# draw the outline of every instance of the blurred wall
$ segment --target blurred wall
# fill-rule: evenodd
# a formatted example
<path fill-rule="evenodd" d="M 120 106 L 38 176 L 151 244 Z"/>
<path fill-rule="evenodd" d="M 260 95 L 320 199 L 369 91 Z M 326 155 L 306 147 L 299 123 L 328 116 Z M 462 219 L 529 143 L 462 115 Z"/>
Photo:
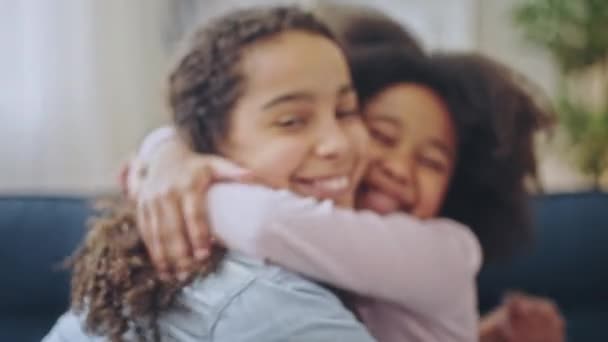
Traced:
<path fill-rule="evenodd" d="M 0 0 L 0 43 L 9 54 L 0 54 L 0 154 L 0 192 L 96 192 L 113 189 L 118 166 L 146 132 L 166 121 L 164 82 L 170 54 L 176 42 L 194 21 L 243 4 L 287 2 L 314 2 L 323 0 L 220 0 L 199 1 L 195 0 L 58 0 L 52 1 L 24 0 Z M 378 7 L 404 23 L 431 49 L 458 50 L 479 50 L 515 68 L 539 83 L 547 93 L 555 94 L 557 71 L 547 55 L 522 41 L 510 20 L 511 9 L 519 0 L 375 0 L 336 0 L 348 3 L 361 3 Z M 541 171 L 544 182 L 550 190 L 576 189 L 586 183 L 553 149 L 541 145 L 542 158 Z"/>
<path fill-rule="evenodd" d="M 541 49 L 526 42 L 522 37 L 519 30 L 513 25 L 511 16 L 514 7 L 524 0 L 477 0 L 479 9 L 478 28 L 478 48 L 481 52 L 506 64 L 520 72 L 538 85 L 551 97 L 556 96 L 559 79 L 558 69 L 548 54 Z M 575 166 L 566 141 L 558 129 L 549 140 L 548 137 L 539 137 L 538 145 L 539 167 L 539 173 L 546 190 L 551 191 L 572 191 L 591 187 L 591 181 L 582 175 Z"/>
<path fill-rule="evenodd" d="M 0 0 L 0 43 L 9 54 L 2 54 L 0 66 L 0 180 L 0 192 L 94 192 L 111 188 L 119 162 L 145 132 L 160 123 L 163 110 L 161 83 L 165 66 L 158 37 L 160 2 L 148 0 L 61 0 L 49 1 L 27 0 Z"/>

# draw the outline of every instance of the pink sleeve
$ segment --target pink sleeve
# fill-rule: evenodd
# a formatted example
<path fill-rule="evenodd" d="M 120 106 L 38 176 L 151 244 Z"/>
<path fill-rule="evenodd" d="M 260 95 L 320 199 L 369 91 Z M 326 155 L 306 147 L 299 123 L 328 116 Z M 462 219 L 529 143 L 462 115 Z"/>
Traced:
<path fill-rule="evenodd" d="M 148 157 L 153 152 L 157 149 L 158 145 L 166 140 L 171 139 L 177 137 L 177 132 L 173 126 L 162 126 L 155 129 L 146 135 L 141 144 L 137 153 L 138 157 L 144 159 Z"/>
<path fill-rule="evenodd" d="M 368 211 L 360 212 L 337 208 L 328 201 L 322 202 L 299 197 L 285 191 L 273 191 L 265 188 L 242 185 L 221 185 L 219 189 L 210 191 L 210 214 L 216 234 L 225 241 L 228 247 L 266 259 L 318 280 L 364 295 L 396 303 L 422 314 L 431 314 L 451 304 L 456 296 L 470 292 L 475 286 L 475 278 L 481 263 L 480 247 L 476 238 L 469 229 L 453 221 L 441 219 L 423 221 L 404 214 L 381 216 Z"/>

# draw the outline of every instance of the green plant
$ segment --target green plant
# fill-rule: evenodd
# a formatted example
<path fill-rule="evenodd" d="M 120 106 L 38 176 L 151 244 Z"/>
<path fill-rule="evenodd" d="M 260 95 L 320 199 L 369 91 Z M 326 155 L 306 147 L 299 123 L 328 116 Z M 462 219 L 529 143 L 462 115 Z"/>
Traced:
<path fill-rule="evenodd" d="M 569 138 L 575 152 L 575 157 L 581 171 L 593 178 L 594 188 L 599 189 L 601 176 L 608 167 L 608 107 L 599 112 L 590 112 L 585 105 L 574 103 L 566 98 L 562 98 L 559 103 L 558 107 L 559 119 Z"/>
<path fill-rule="evenodd" d="M 604 0 L 528 0 L 516 8 L 514 17 L 516 22 L 523 28 L 525 37 L 529 40 L 548 50 L 553 56 L 562 69 L 566 72 L 578 70 L 604 61 L 608 53 L 608 1 Z"/>
<path fill-rule="evenodd" d="M 571 87 L 563 86 L 556 107 L 559 114 L 560 123 L 572 144 L 581 171 L 593 178 L 595 186 L 598 187 L 601 176 L 608 167 L 608 0 L 526 0 L 514 10 L 514 20 L 521 28 L 526 39 L 549 52 L 560 68 L 564 85 L 584 71 L 592 69 L 602 77 L 605 85 L 606 93 L 600 106 L 592 105 L 589 98 L 573 99 Z"/>

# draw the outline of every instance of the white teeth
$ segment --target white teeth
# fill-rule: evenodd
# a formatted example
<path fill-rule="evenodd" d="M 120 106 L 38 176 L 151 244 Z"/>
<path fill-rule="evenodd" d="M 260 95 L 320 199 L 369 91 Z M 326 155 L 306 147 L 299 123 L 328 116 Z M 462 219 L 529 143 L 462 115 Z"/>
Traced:
<path fill-rule="evenodd" d="M 344 176 L 340 177 L 337 177 L 329 179 L 316 181 L 315 184 L 316 187 L 329 191 L 340 191 L 346 189 L 349 185 L 349 181 L 348 177 Z"/>

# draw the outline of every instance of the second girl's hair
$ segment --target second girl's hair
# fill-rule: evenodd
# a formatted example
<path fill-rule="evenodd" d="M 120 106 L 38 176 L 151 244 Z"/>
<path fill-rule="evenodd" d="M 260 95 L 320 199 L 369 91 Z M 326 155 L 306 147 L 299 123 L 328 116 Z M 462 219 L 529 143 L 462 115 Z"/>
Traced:
<path fill-rule="evenodd" d="M 450 86 L 442 95 L 447 102 L 457 127 L 459 140 L 458 159 L 452 181 L 441 214 L 467 224 L 472 228 L 480 240 L 487 261 L 509 256 L 532 238 L 532 225 L 529 199 L 525 179 L 536 177 L 536 162 L 534 142 L 535 133 L 552 125 L 555 116 L 551 108 L 541 104 L 540 98 L 535 98 L 529 90 L 535 88 L 526 78 L 492 59 L 476 54 L 437 54 L 431 58 L 437 70 L 448 77 Z"/>

